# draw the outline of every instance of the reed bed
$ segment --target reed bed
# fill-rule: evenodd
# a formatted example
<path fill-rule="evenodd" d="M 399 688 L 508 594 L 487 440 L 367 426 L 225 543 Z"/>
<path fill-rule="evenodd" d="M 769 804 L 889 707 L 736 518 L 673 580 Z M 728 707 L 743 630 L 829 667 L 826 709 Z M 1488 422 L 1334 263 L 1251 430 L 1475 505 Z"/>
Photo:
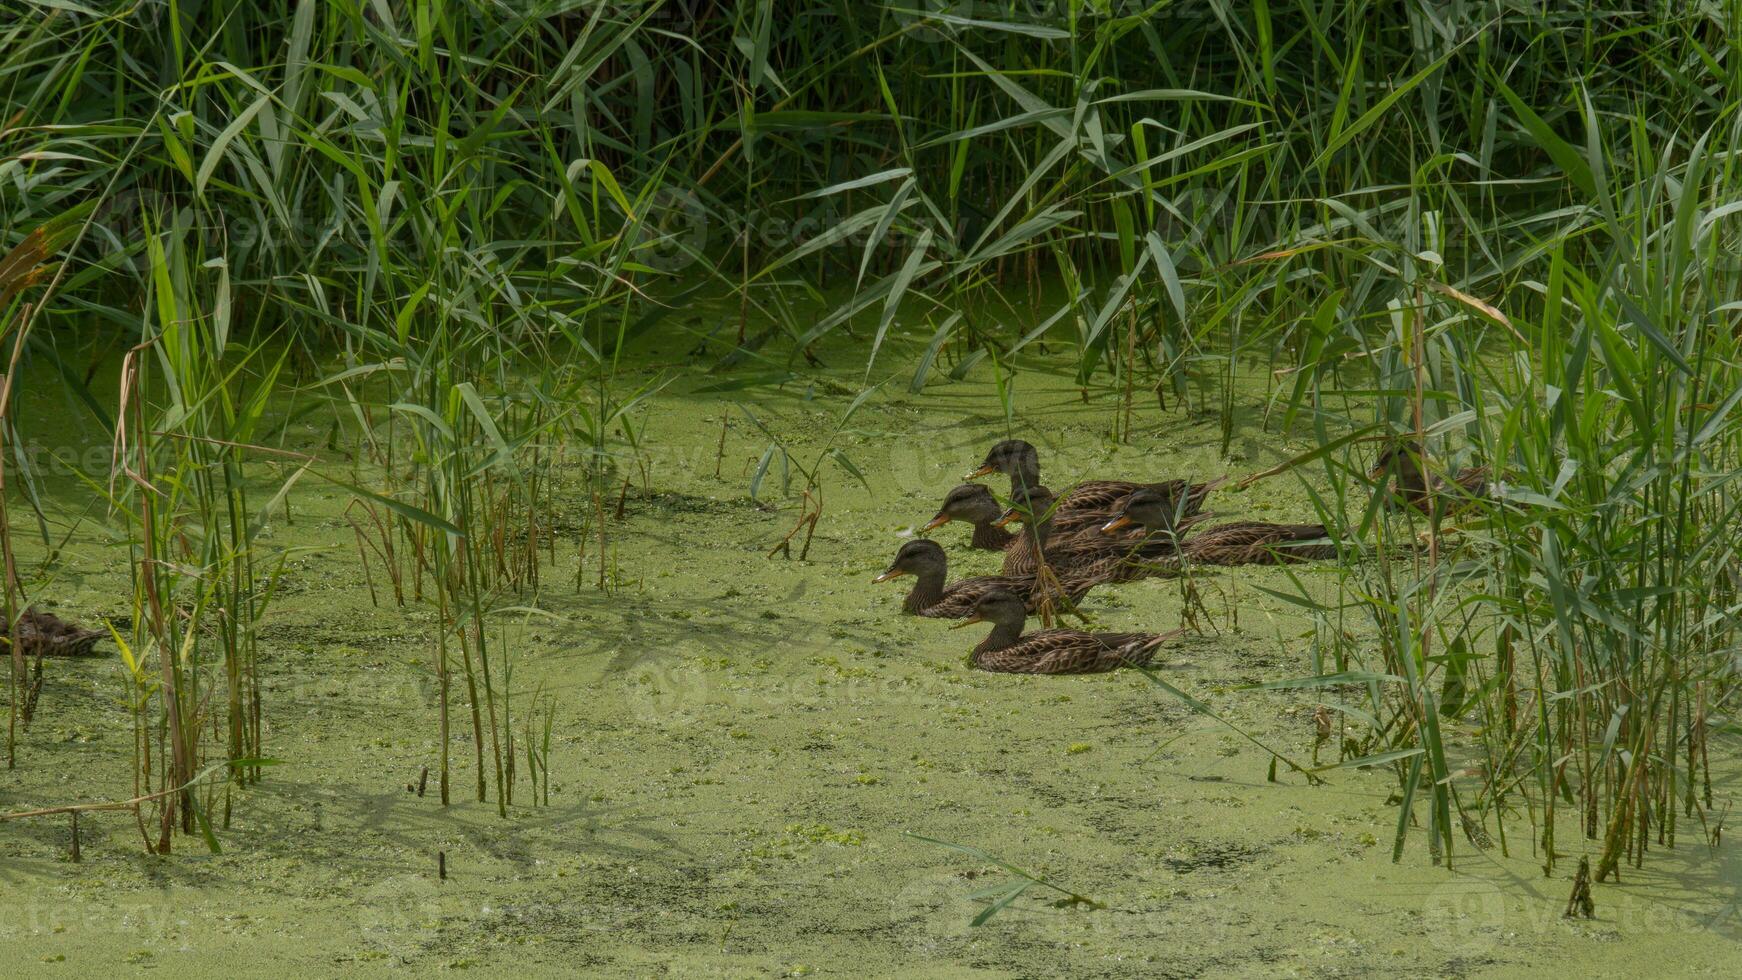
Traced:
<path fill-rule="evenodd" d="M 256 631 L 285 555 L 252 532 L 298 480 L 331 480 L 351 492 L 358 557 L 377 599 L 437 610 L 441 801 L 462 762 L 475 796 L 508 811 L 522 748 L 533 798 L 548 803 L 549 704 L 512 692 L 512 652 L 497 625 L 534 597 L 560 538 L 597 565 L 584 587 L 610 590 L 610 526 L 633 482 L 654 483 L 633 419 L 659 386 L 628 387 L 615 370 L 626 346 L 653 340 L 718 352 L 721 396 L 799 380 L 823 338 L 848 331 L 863 350 L 867 397 L 888 370 L 892 329 L 929 338 L 895 384 L 915 394 L 985 370 L 1007 391 L 1028 357 L 1067 358 L 1119 441 L 1182 409 L 1217 412 L 1227 451 L 1247 376 L 1266 379 L 1265 425 L 1320 447 L 1266 478 L 1304 480 L 1345 548 L 1334 590 L 1290 593 L 1319 623 L 1307 674 L 1270 685 L 1322 691 L 1319 731 L 1344 731 L 1341 765 L 1386 766 L 1397 774 L 1396 856 L 1420 826 L 1437 861 L 1466 840 L 1555 857 L 1557 834 L 1601 840 L 1598 882 L 1691 835 L 1716 843 L 1724 809 L 1711 790 L 1712 743 L 1734 730 L 1738 419 L 1741 7 L 1483 2 L 1184 4 L 1022 0 L 897 4 L 357 0 L 43 5 L 6 0 L 0 82 L 12 115 L 0 124 L 0 352 L 42 361 L 115 437 L 116 479 L 103 491 L 132 538 L 136 614 L 126 641 L 135 687 L 139 784 L 148 846 L 203 827 L 222 782 L 200 782 L 209 758 L 252 780 L 272 749 L 262 740 Z M 795 460 L 774 429 L 746 415 L 768 438 L 751 495 L 778 461 L 801 558 L 823 514 L 823 477 L 857 472 L 840 449 Z M 1399 510 L 1371 469 L 1383 445 L 1419 445 L 1428 475 L 1486 465 L 1494 492 Z M 8 620 L 37 584 L 12 558 L 33 473 L 0 459 Z M 277 398 L 330 425 L 330 459 L 294 458 L 275 448 Z M 80 347 L 126 358 L 119 406 L 74 358 Z M 8 751 L 17 766 L 25 676 L 14 650 Z M 684 315 L 693 298 L 725 295 L 738 315 L 710 324 Z M 15 446 L 20 426 L 0 394 L 0 439 Z M 449 759 L 457 710 L 473 757 Z M 518 737 L 509 706 L 528 700 Z"/>

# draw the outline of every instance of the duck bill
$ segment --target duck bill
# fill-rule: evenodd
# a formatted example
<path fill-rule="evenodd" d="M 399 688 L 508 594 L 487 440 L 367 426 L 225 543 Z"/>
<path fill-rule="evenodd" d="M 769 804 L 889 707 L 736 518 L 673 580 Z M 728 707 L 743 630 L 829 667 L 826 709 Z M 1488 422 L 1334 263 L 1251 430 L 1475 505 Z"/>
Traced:
<path fill-rule="evenodd" d="M 1122 515 L 1105 523 L 1100 529 L 1102 534 L 1111 534 L 1120 530 L 1133 524 L 1132 519 L 1128 516 Z"/>
<path fill-rule="evenodd" d="M 994 527 L 1000 528 L 1004 528 L 1011 523 L 1021 520 L 1021 514 L 1017 511 L 1013 509 L 1007 511 L 998 518 L 993 524 Z"/>
<path fill-rule="evenodd" d="M 990 475 L 997 472 L 997 467 L 990 464 L 985 464 L 964 477 L 965 480 L 973 480 Z"/>
<path fill-rule="evenodd" d="M 978 614 L 971 614 L 969 617 L 951 625 L 949 629 L 959 629 L 986 621 Z"/>
<path fill-rule="evenodd" d="M 875 577 L 872 581 L 874 584 L 887 582 L 911 573 L 900 569 L 891 568 Z"/>
<path fill-rule="evenodd" d="M 921 528 L 921 532 L 930 532 L 950 522 L 952 519 L 949 515 L 941 513 L 933 518 Z"/>

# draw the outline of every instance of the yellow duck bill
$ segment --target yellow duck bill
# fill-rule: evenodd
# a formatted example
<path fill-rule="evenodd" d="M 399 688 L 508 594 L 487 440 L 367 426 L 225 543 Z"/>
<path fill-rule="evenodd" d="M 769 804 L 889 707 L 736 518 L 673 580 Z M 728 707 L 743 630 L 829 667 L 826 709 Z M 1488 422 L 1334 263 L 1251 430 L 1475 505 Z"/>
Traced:
<path fill-rule="evenodd" d="M 1111 534 L 1132 524 L 1133 522 L 1129 516 L 1121 515 L 1105 523 L 1100 529 L 1101 533 L 1106 534 Z"/>

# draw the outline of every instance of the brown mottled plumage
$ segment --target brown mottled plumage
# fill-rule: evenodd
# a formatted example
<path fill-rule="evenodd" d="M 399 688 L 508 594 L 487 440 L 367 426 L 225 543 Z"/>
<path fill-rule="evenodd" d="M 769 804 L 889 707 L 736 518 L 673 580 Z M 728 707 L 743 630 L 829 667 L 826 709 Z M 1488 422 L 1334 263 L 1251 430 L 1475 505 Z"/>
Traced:
<path fill-rule="evenodd" d="M 997 672 L 1040 674 L 1082 674 L 1149 665 L 1161 644 L 1182 634 L 1183 630 L 1161 633 L 1094 633 L 1065 629 L 1049 629 L 1023 634 L 1027 611 L 1022 599 L 1014 593 L 1000 590 L 988 593 L 977 602 L 972 616 L 960 625 L 989 621 L 995 627 L 974 649 L 970 660 L 979 669 Z"/>
<path fill-rule="evenodd" d="M 21 615 L 14 629 L 9 632 L 0 631 L 0 641 L 16 642 L 21 652 L 28 656 L 78 657 L 92 655 L 95 643 L 109 635 L 105 629 L 82 629 L 51 614 L 30 609 Z"/>
<path fill-rule="evenodd" d="M 1336 545 L 1325 541 L 1329 534 L 1322 524 L 1280 524 L 1252 521 L 1219 524 L 1190 534 L 1178 545 L 1178 557 L 1164 563 L 1176 568 L 1185 563 L 1221 565 L 1270 564 L 1334 558 L 1337 552 Z M 1169 501 L 1161 495 L 1140 491 L 1130 496 L 1118 516 L 1102 527 L 1103 533 L 1124 533 L 1133 525 L 1149 528 L 1165 527 L 1169 519 Z"/>
<path fill-rule="evenodd" d="M 1006 551 L 1002 573 L 1008 575 L 1034 574 L 1038 569 L 1040 556 L 1044 555 L 1047 565 L 1061 574 L 1074 570 L 1101 569 L 1107 581 L 1126 581 L 1143 576 L 1142 561 L 1169 557 L 1176 553 L 1177 545 L 1173 532 L 1146 534 L 1142 528 L 1132 528 L 1104 533 L 1101 528 L 1092 525 L 1078 531 L 1061 533 L 1056 530 L 1055 499 L 1045 487 L 1034 487 L 1017 496 L 1011 509 L 1001 518 L 1001 522 L 1022 521 L 1025 529 Z"/>
<path fill-rule="evenodd" d="M 922 539 L 904 544 L 887 570 L 875 578 L 873 582 L 885 582 L 904 575 L 913 575 L 917 581 L 904 600 L 903 609 L 906 613 L 933 618 L 960 618 L 970 615 L 980 598 L 991 592 L 1002 590 L 1024 597 L 1027 610 L 1034 611 L 1042 598 L 1050 598 L 1054 606 L 1066 600 L 1074 605 L 1099 581 L 1092 572 L 1075 572 L 1060 576 L 1042 588 L 1033 574 L 1021 576 L 985 576 L 963 579 L 947 584 L 947 558 L 942 548 L 934 542 Z"/>
<path fill-rule="evenodd" d="M 1223 481 L 1219 479 L 1201 484 L 1188 484 L 1183 480 L 1171 480 L 1152 483 L 1112 480 L 1089 480 L 1072 485 L 1058 502 L 1054 520 L 1056 532 L 1063 533 L 1099 526 L 1115 515 L 1130 494 L 1140 489 L 1148 489 L 1164 495 L 1173 503 L 1171 508 L 1181 519 L 1199 513 L 1209 492 Z M 967 477 L 973 479 L 993 473 L 1003 473 L 1011 479 L 1011 497 L 1016 500 L 1024 490 L 1041 487 L 1038 453 L 1033 445 L 1023 440 L 1011 439 L 993 445 L 979 469 Z"/>
<path fill-rule="evenodd" d="M 1392 482 L 1394 489 L 1386 502 L 1392 506 L 1407 505 L 1425 513 L 1430 512 L 1437 503 L 1445 509 L 1456 509 L 1468 505 L 1472 500 L 1490 497 L 1493 491 L 1488 478 L 1488 467 L 1463 468 L 1447 476 L 1437 473 L 1418 443 L 1412 440 L 1403 440 L 1387 446 L 1380 454 L 1369 475 L 1372 480 Z"/>
<path fill-rule="evenodd" d="M 1247 521 L 1216 525 L 1192 534 L 1180 547 L 1181 556 L 1191 562 L 1215 565 L 1274 564 L 1333 559 L 1337 554 L 1337 545 L 1326 541 L 1328 533 L 1323 524 L 1279 524 Z"/>

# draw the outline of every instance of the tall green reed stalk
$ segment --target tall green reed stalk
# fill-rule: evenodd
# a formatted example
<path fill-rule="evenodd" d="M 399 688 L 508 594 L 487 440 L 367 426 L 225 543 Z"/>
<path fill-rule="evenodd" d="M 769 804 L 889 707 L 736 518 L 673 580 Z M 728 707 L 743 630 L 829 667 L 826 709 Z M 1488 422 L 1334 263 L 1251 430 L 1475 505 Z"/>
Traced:
<path fill-rule="evenodd" d="M 264 757 L 258 630 L 288 552 L 261 548 L 261 513 L 251 509 L 250 457 L 284 357 L 267 346 L 232 341 L 229 273 L 221 258 L 207 259 L 194 212 L 184 209 L 165 215 L 148 212 L 144 223 L 149 286 L 143 341 L 129 352 L 123 364 L 111 499 L 130 528 L 135 612 L 129 654 L 137 670 L 157 673 L 151 685 L 137 690 L 133 705 L 140 732 L 139 786 L 161 792 L 183 787 L 155 800 L 156 852 L 170 851 L 173 831 L 212 833 L 212 796 L 228 783 L 191 788 L 214 751 L 229 765 L 233 780 L 257 781 Z M 299 467 L 272 498 L 276 503 L 302 473 Z M 211 745 L 207 732 L 222 733 Z"/>

